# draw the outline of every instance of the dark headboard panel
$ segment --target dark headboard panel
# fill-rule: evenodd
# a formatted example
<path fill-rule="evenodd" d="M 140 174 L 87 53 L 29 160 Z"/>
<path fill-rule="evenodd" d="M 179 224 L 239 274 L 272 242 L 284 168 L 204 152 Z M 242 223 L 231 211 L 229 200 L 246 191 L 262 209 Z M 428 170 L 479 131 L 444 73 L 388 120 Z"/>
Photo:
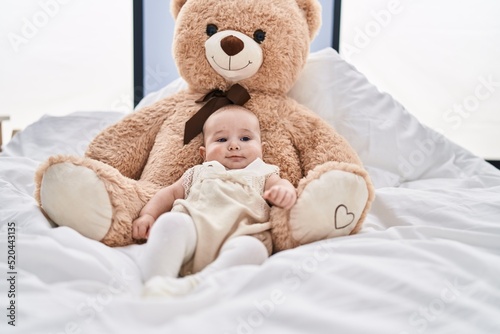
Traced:
<path fill-rule="evenodd" d="M 144 96 L 144 35 L 143 12 L 143 0 L 133 0 L 133 29 L 134 51 L 134 108 Z"/>
<path fill-rule="evenodd" d="M 332 29 L 333 33 L 332 48 L 333 48 L 338 52 L 339 52 L 340 40 L 340 34 L 341 12 L 341 0 L 334 0 L 333 25 Z"/>

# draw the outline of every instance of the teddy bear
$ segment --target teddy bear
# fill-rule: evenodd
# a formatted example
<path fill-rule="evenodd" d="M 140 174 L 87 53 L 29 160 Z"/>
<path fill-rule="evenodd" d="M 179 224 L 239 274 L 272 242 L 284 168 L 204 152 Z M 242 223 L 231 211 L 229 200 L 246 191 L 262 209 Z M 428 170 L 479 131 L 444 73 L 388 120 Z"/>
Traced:
<path fill-rule="evenodd" d="M 271 207 L 270 216 L 273 252 L 277 252 L 320 240 L 353 234 L 360 230 L 374 197 L 372 183 L 357 154 L 345 139 L 316 114 L 287 95 L 297 79 L 308 58 L 310 45 L 321 24 L 321 7 L 317 0 L 171 0 L 171 12 L 175 19 L 173 54 L 180 76 L 187 82 L 187 88 L 128 115 L 96 136 L 83 157 L 58 155 L 48 158 L 37 171 L 35 196 L 43 212 L 56 225 L 70 227 L 87 237 L 111 246 L 123 246 L 136 243 L 132 236 L 132 222 L 155 192 L 177 180 L 188 168 L 203 162 L 198 152 L 202 143 L 201 126 L 210 113 L 227 104 L 241 104 L 259 118 L 264 146 L 263 160 L 279 167 L 281 177 L 289 180 L 297 189 L 297 202 L 290 210 Z"/>

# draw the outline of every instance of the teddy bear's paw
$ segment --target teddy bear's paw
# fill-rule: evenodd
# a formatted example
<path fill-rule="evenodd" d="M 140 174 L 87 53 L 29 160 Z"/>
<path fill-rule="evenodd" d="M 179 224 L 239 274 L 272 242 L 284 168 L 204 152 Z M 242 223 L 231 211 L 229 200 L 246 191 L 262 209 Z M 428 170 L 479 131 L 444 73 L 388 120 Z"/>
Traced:
<path fill-rule="evenodd" d="M 356 226 L 367 203 L 369 194 L 365 180 L 362 177 L 352 173 L 338 170 L 333 170 L 322 174 L 317 178 L 310 181 L 306 186 L 300 195 L 295 205 L 290 212 L 290 226 L 293 238 L 301 244 L 305 244 L 329 238 L 348 235 L 353 231 Z"/>
<path fill-rule="evenodd" d="M 64 162 L 52 165 L 45 170 L 41 185 L 40 194 L 41 204 L 43 209 L 53 222 L 60 226 L 67 226 L 72 228 L 87 237 L 96 240 L 102 240 L 110 228 L 112 221 L 112 207 L 108 193 L 103 182 L 96 174 L 93 170 L 83 166 L 77 166 L 71 163 Z"/>

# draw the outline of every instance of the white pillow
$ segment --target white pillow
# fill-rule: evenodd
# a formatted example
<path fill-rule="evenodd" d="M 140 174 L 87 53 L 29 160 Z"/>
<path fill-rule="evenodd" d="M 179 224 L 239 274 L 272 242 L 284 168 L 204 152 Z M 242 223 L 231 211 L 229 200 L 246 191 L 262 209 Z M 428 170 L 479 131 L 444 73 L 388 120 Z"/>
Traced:
<path fill-rule="evenodd" d="M 442 135 L 423 125 L 400 104 L 388 94 L 381 92 L 350 64 L 343 60 L 335 50 L 329 48 L 311 54 L 301 75 L 289 95 L 316 112 L 346 138 L 357 152 L 374 180 L 375 187 L 394 186 L 407 181 L 432 178 L 460 178 L 466 175 L 475 175 L 482 172 L 497 172 L 487 162 L 453 143 Z"/>

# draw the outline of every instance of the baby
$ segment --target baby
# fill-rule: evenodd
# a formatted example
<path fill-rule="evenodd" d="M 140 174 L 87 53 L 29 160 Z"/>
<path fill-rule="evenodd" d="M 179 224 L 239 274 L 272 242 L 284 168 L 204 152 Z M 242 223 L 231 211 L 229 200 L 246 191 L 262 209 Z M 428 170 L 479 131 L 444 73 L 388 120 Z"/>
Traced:
<path fill-rule="evenodd" d="M 144 260 L 140 262 L 145 281 L 145 295 L 176 295 L 188 293 L 208 274 L 232 266 L 247 264 L 262 264 L 272 252 L 268 203 L 289 210 L 296 202 L 296 190 L 290 182 L 279 177 L 279 168 L 262 162 L 263 152 L 258 119 L 251 111 L 239 106 L 231 105 L 219 109 L 208 118 L 203 128 L 204 144 L 199 150 L 205 162 L 186 171 L 179 180 L 155 194 L 141 211 L 139 216 L 133 223 L 133 238 L 138 239 L 148 239 Z"/>

